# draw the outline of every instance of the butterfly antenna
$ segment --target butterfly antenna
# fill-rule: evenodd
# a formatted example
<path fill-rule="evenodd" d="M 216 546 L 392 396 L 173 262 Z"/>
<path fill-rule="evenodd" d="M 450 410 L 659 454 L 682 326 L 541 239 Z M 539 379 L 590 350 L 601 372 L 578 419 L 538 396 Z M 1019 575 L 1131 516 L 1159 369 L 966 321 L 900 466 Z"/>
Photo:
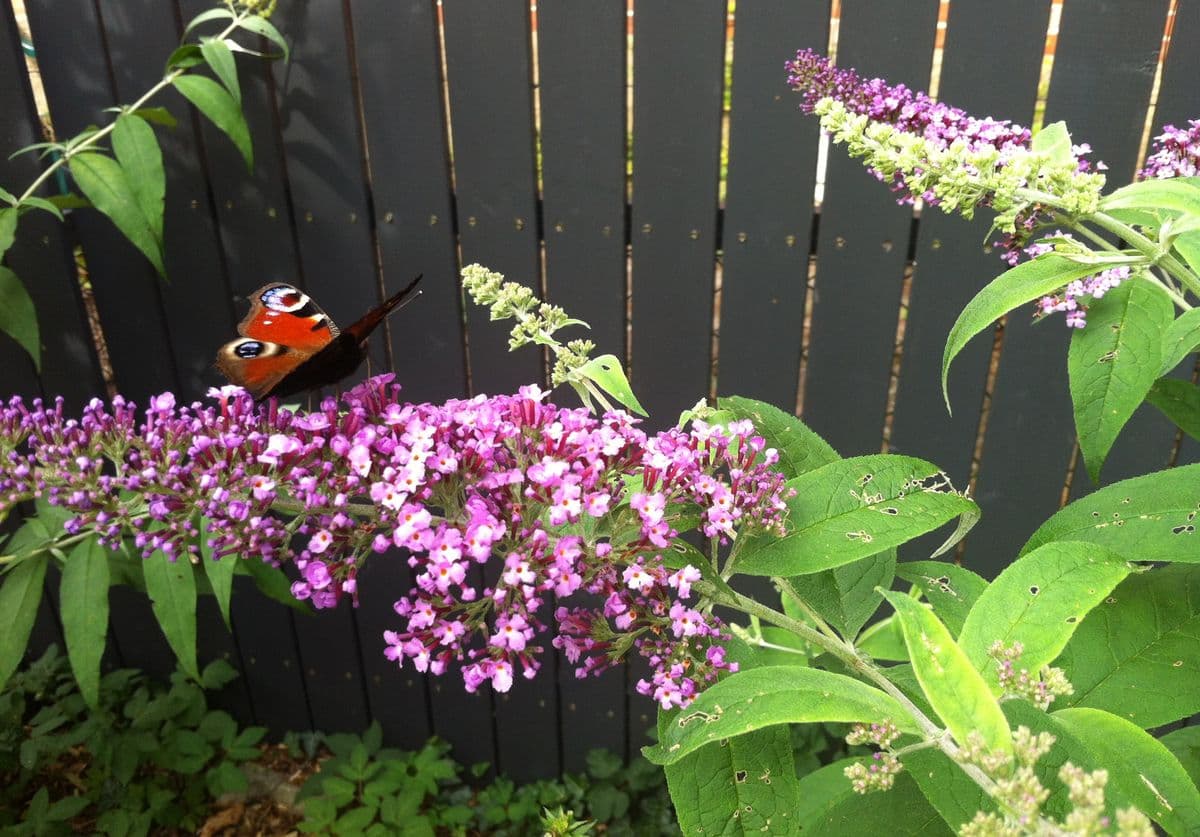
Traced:
<path fill-rule="evenodd" d="M 370 311 L 344 330 L 360 342 L 366 339 L 373 330 L 391 313 L 407 304 L 422 293 L 416 288 L 424 274 L 418 274 L 406 287 Z"/>

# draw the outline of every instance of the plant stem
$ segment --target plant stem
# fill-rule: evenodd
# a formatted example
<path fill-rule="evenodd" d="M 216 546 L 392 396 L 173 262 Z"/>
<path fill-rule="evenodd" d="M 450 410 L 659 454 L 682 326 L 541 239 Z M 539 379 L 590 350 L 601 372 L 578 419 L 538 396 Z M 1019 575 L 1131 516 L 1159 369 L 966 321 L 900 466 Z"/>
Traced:
<path fill-rule="evenodd" d="M 46 167 L 21 195 L 18 199 L 18 204 L 35 195 L 38 189 L 59 169 L 68 163 L 69 158 L 80 152 L 93 147 L 112 132 L 121 114 L 117 114 L 113 121 L 82 141 L 78 145 L 63 153 Z M 153 97 L 172 84 L 179 77 L 185 73 L 185 69 L 175 69 L 166 74 L 163 78 L 132 104 L 126 107 L 123 112 L 136 111 Z M 215 37 L 220 40 L 224 40 L 239 28 L 246 15 L 238 13 L 228 27 Z"/>
<path fill-rule="evenodd" d="M 1155 242 L 1144 236 L 1132 227 L 1102 212 L 1097 212 L 1090 215 L 1091 220 L 1104 229 L 1118 236 L 1139 251 L 1150 257 L 1155 264 L 1160 264 L 1186 288 L 1195 296 L 1200 296 L 1200 281 L 1193 272 L 1171 255 L 1169 251 L 1165 251 Z"/>

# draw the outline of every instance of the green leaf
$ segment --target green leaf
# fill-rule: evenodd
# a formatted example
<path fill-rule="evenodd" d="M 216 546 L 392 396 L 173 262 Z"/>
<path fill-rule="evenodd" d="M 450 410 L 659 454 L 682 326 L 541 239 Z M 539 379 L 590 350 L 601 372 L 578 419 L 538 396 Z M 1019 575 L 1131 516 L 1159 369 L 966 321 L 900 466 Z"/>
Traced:
<path fill-rule="evenodd" d="M 848 758 L 827 765 L 804 776 L 799 782 L 798 793 L 799 802 L 795 810 L 795 821 L 791 830 L 781 830 L 770 832 L 777 834 L 802 834 L 806 837 L 839 837 L 886 834 L 890 837 L 918 837 L 952 835 L 950 831 L 907 772 L 898 775 L 892 788 L 886 792 L 863 795 L 855 793 L 844 773 L 845 768 L 862 759 Z"/>
<path fill-rule="evenodd" d="M 1075 708 L 1053 712 L 1051 717 L 1071 732 L 1076 739 L 1096 753 L 1110 772 L 1110 784 L 1117 787 L 1140 811 L 1165 828 L 1170 834 L 1193 835 L 1200 833 L 1200 793 L 1183 767 L 1166 746 L 1134 724 L 1108 712 L 1087 708 Z"/>
<path fill-rule="evenodd" d="M 987 746 L 994 751 L 1012 752 L 1011 733 L 999 704 L 985 681 L 936 615 L 920 603 L 903 593 L 886 592 L 885 597 L 892 605 L 900 622 L 916 676 L 927 699 L 960 745 L 966 744 L 968 733 L 977 729 Z"/>
<path fill-rule="evenodd" d="M 69 660 L 81 693 L 88 705 L 94 709 L 99 706 L 100 666 L 106 644 L 109 615 L 109 575 L 108 550 L 91 537 L 78 545 L 72 552 L 63 567 L 60 589 L 60 614 Z"/>
<path fill-rule="evenodd" d="M 289 60 L 290 52 L 287 42 L 277 28 L 266 19 L 258 16 L 251 16 L 244 19 L 240 24 L 243 29 L 267 38 L 282 50 L 282 56 L 285 61 Z"/>
<path fill-rule="evenodd" d="M 1074 162 L 1071 139 L 1065 122 L 1060 121 L 1045 126 L 1032 136 L 1031 147 L 1032 151 L 1049 155 L 1051 163 L 1059 164 L 1069 164 Z"/>
<path fill-rule="evenodd" d="M 59 221 L 63 221 L 64 217 L 60 208 L 54 203 L 47 199 L 36 196 L 28 196 L 22 203 L 22 205 L 42 210 L 47 212 L 56 217 Z"/>
<path fill-rule="evenodd" d="M 939 749 L 932 748 L 910 752 L 903 757 L 905 773 L 912 776 L 924 796 L 956 834 L 964 823 L 970 822 L 978 811 L 991 812 L 995 810 L 995 805 L 987 794 L 966 774 L 962 768 Z"/>
<path fill-rule="evenodd" d="M 1066 506 L 1039 527 L 1021 550 L 1021 556 L 1051 541 L 1084 541 L 1106 547 L 1129 560 L 1200 562 L 1200 539 L 1197 534 L 1196 519 L 1200 510 L 1200 463 L 1173 468 L 1121 481 L 1098 490 Z"/>
<path fill-rule="evenodd" d="M 874 660 L 905 662 L 909 661 L 907 649 L 899 621 L 893 616 L 874 623 L 857 638 L 856 643 L 858 648 Z"/>
<path fill-rule="evenodd" d="M 185 559 L 170 562 L 165 553 L 158 551 L 145 560 L 143 566 L 147 592 L 151 600 L 152 609 L 168 642 L 185 672 L 196 681 L 200 680 L 196 652 L 196 596 L 195 581 L 191 564 Z"/>
<path fill-rule="evenodd" d="M 236 17 L 233 12 L 227 8 L 221 7 L 219 8 L 213 8 L 199 14 L 188 23 L 183 33 L 183 39 L 186 39 L 189 34 L 196 28 L 202 24 L 214 20 L 232 20 Z"/>
<path fill-rule="evenodd" d="M 793 833 L 788 827 L 799 799 L 791 736 L 787 726 L 772 726 L 702 747 L 664 768 L 669 790 L 682 832 L 686 834 L 739 835 L 755 833 Z M 660 713 L 660 730 L 674 721 L 679 712 Z"/>
<path fill-rule="evenodd" d="M 148 122 L 170 128 L 175 128 L 177 125 L 177 121 L 173 115 L 164 107 L 144 107 L 131 112 L 130 115 L 138 117 Z"/>
<path fill-rule="evenodd" d="M 13 244 L 15 240 L 15 236 L 19 215 L 19 211 L 15 208 L 7 208 L 0 208 L 0 257 L 2 257 Z"/>
<path fill-rule="evenodd" d="M 800 666 L 768 666 L 739 672 L 706 689 L 661 732 L 658 744 L 643 748 L 643 753 L 650 762 L 662 765 L 673 763 L 706 744 L 777 724 L 829 721 L 875 721 L 889 717 L 903 730 L 914 731 L 913 721 L 897 701 L 880 690 L 846 676 Z"/>
<path fill-rule="evenodd" d="M 982 592 L 966 619 L 958 640 L 958 644 L 995 693 L 1000 693 L 997 664 L 987 653 L 993 642 L 1001 641 L 1006 647 L 1018 642 L 1025 648 L 1016 666 L 1036 674 L 1058 656 L 1088 612 L 1098 605 L 1132 571 L 1132 566 L 1121 557 L 1095 545 L 1075 542 L 1053 542 L 1031 552 L 1011 564 Z"/>
<path fill-rule="evenodd" d="M 1200 785 L 1200 726 L 1188 726 L 1173 731 L 1163 736 L 1158 740 L 1176 757 L 1187 772 L 1194 783 Z"/>
<path fill-rule="evenodd" d="M 1054 664 L 1065 671 L 1074 688 L 1074 694 L 1059 699 L 1058 705 L 1091 707 L 1111 712 L 1146 728 L 1157 727 L 1200 712 L 1200 566 L 1179 564 L 1131 575 L 1085 618 Z"/>
<path fill-rule="evenodd" d="M 1194 273 L 1200 273 L 1200 232 L 1192 231 L 1180 235 L 1171 243 L 1175 250 L 1184 260 Z"/>
<path fill-rule="evenodd" d="M 112 135 L 113 150 L 141 210 L 161 246 L 163 231 L 163 221 L 165 190 L 165 176 L 161 151 L 153 130 L 146 121 L 131 115 L 122 115 L 116 121 Z"/>
<path fill-rule="evenodd" d="M 775 448 L 779 454 L 779 461 L 774 468 L 790 478 L 795 477 L 838 459 L 838 455 L 833 448 L 799 419 L 767 403 L 737 396 L 719 398 L 717 406 L 739 420 L 750 419 L 758 433 L 766 440 L 767 446 Z"/>
<path fill-rule="evenodd" d="M 837 567 L 812 574 L 794 576 L 787 580 L 811 607 L 845 637 L 854 637 L 877 610 L 882 597 L 875 588 L 891 586 L 896 565 L 896 550 L 893 549 Z"/>
<path fill-rule="evenodd" d="M 1200 440 L 1200 388 L 1186 380 L 1164 377 L 1156 381 L 1149 392 L 1146 400 L 1158 409 L 1179 428 L 1194 439 Z"/>
<path fill-rule="evenodd" d="M 949 410 L 948 379 L 950 365 L 969 340 L 1012 309 L 1055 291 L 1073 281 L 1096 271 L 1095 266 L 1082 265 L 1056 254 L 1047 254 L 1018 265 L 1002 274 L 982 289 L 963 309 L 949 333 L 944 351 L 942 366 L 942 389 Z"/>
<path fill-rule="evenodd" d="M 165 274 L 160 238 L 144 214 L 135 191 L 129 182 L 124 171 L 116 160 L 96 152 L 82 152 L 71 156 L 69 167 L 77 185 L 94 207 L 109 217 L 121 232 L 147 257 L 161 275 Z"/>
<path fill-rule="evenodd" d="M 166 64 L 167 71 L 178 70 L 187 70 L 205 63 L 202 53 L 197 45 L 189 43 L 180 45 L 169 55 Z"/>
<path fill-rule="evenodd" d="M 248 170 L 253 170 L 253 151 L 249 129 L 239 104 L 220 84 L 208 78 L 197 75 L 181 75 L 172 82 L 178 91 L 221 130 L 227 135 L 237 148 L 246 162 Z"/>
<path fill-rule="evenodd" d="M 280 568 L 271 566 L 256 558 L 235 561 L 235 574 L 248 574 L 262 594 L 303 614 L 311 615 L 312 611 L 308 606 L 290 594 L 290 581 Z"/>
<path fill-rule="evenodd" d="M 43 584 L 48 561 L 45 553 L 22 561 L 6 574 L 0 587 L 0 688 L 5 684 L 21 662 L 35 621 L 43 590 Z"/>
<path fill-rule="evenodd" d="M 239 559 L 236 553 L 227 554 L 218 560 L 214 560 L 207 536 L 207 521 L 200 526 L 200 541 L 201 563 L 213 590 L 220 611 L 227 628 L 232 629 L 230 606 L 233 578 Z"/>
<path fill-rule="evenodd" d="M 1200 349 L 1200 308 L 1196 308 L 1183 313 L 1171 323 L 1163 334 L 1161 354 L 1162 360 L 1158 373 L 1160 377 L 1169 373 L 1190 354 Z"/>
<path fill-rule="evenodd" d="M 93 208 L 92 203 L 86 199 L 77 195 L 68 192 L 67 194 L 55 195 L 50 196 L 47 200 L 53 205 L 61 210 L 67 210 L 83 208 Z"/>
<path fill-rule="evenodd" d="M 1099 206 L 1101 211 L 1112 209 L 1132 209 L 1171 210 L 1190 215 L 1200 215 L 1200 188 L 1182 178 L 1148 179 L 1130 184 L 1119 189 L 1101 200 Z"/>
<path fill-rule="evenodd" d="M 334 823 L 333 832 L 342 835 L 355 835 L 360 834 L 375 820 L 378 810 L 375 806 L 364 805 L 357 807 L 352 807 Z"/>
<path fill-rule="evenodd" d="M 634 394 L 625 375 L 620 360 L 614 355 L 608 354 L 596 357 L 577 369 L 575 374 L 591 380 L 603 391 L 610 395 L 626 408 L 642 416 L 648 415 Z"/>
<path fill-rule="evenodd" d="M 40 373 L 40 339 L 36 309 L 23 284 L 13 271 L 0 265 L 0 330 L 12 337 L 30 355 L 36 370 Z"/>
<path fill-rule="evenodd" d="M 200 46 L 201 53 L 211 69 L 240 107 L 242 102 L 236 62 L 232 52 L 224 41 L 213 38 L 202 38 Z"/>
<path fill-rule="evenodd" d="M 847 564 L 889 549 L 939 527 L 956 516 L 978 512 L 975 503 L 954 491 L 936 465 L 910 457 L 891 455 L 874 455 L 835 461 L 788 481 L 787 485 L 797 492 L 788 502 L 787 533 L 781 537 L 768 534 L 753 535 L 742 545 L 736 571 L 744 574 L 782 576 L 802 575 Z"/>
<path fill-rule="evenodd" d="M 896 575 L 905 581 L 917 585 L 940 619 L 955 636 L 960 633 L 967 616 L 975 602 L 987 587 L 987 582 L 972 571 L 954 564 L 937 561 L 914 561 L 901 563 L 897 566 Z"/>
<path fill-rule="evenodd" d="M 18 203 L 17 197 L 12 193 L 0 186 L 0 199 L 10 204 L 15 205 Z"/>
<path fill-rule="evenodd" d="M 1166 294 L 1148 281 L 1134 278 L 1109 291 L 1089 307 L 1087 328 L 1073 330 L 1068 357 L 1071 395 L 1080 448 L 1092 481 L 1098 484 L 1100 470 L 1118 434 L 1143 400 L 1159 373 L 1163 335 L 1173 320 L 1173 306 Z"/>

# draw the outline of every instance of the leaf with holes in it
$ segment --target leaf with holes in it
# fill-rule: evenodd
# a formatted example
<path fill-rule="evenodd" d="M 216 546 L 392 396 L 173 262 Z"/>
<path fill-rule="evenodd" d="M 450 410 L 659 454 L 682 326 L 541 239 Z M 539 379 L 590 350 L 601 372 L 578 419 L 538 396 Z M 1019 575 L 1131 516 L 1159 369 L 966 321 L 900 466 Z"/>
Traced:
<path fill-rule="evenodd" d="M 1111 784 L 1116 787 L 1141 811 L 1173 835 L 1200 835 L 1200 794 L 1183 767 L 1166 746 L 1138 726 L 1108 712 L 1086 708 L 1074 708 L 1052 712 L 1051 717 L 1085 746 L 1097 753 L 1108 770 Z"/>
<path fill-rule="evenodd" d="M 815 573 L 793 576 L 789 580 L 792 586 L 816 612 L 845 637 L 854 637 L 877 610 L 883 597 L 875 588 L 891 586 L 896 565 L 896 550 L 893 549 L 840 566 Z M 786 611 L 790 597 L 784 590 L 783 603 Z"/>
<path fill-rule="evenodd" d="M 151 262 L 160 275 L 165 274 L 160 237 L 155 232 L 140 204 L 137 193 L 130 184 L 124 170 L 116 160 L 96 152 L 80 152 L 70 158 L 69 169 L 80 189 L 94 207 L 106 215 L 117 227 Z"/>
<path fill-rule="evenodd" d="M 1000 693 L 997 662 L 989 656 L 989 649 L 997 640 L 1007 647 L 1019 642 L 1024 650 L 1015 664 L 1018 669 L 1026 669 L 1035 675 L 1058 656 L 1087 613 L 1101 602 L 1134 568 L 1121 557 L 1093 544 L 1077 542 L 1053 542 L 1031 552 L 1012 563 L 983 591 L 968 614 L 958 640 L 959 645 L 996 694 Z"/>
<path fill-rule="evenodd" d="M 196 653 L 196 590 L 193 569 L 186 558 L 171 562 L 163 552 L 158 551 L 142 562 L 147 592 L 151 600 L 152 609 L 168 642 L 184 671 L 197 682 L 200 678 Z"/>
<path fill-rule="evenodd" d="M 970 732 L 978 730 L 986 746 L 996 751 L 1012 752 L 1011 733 L 999 704 L 985 681 L 934 613 L 908 595 L 889 591 L 884 594 L 895 610 L 903 631 L 910 659 L 924 695 L 959 744 L 966 744 Z"/>
<path fill-rule="evenodd" d="M 944 624 L 956 636 L 960 633 L 967 616 L 978 597 L 987 587 L 988 582 L 973 572 L 963 567 L 945 562 L 929 560 L 923 561 L 903 562 L 897 566 L 897 577 L 916 585 Z"/>
<path fill-rule="evenodd" d="M 35 307 L 24 286 L 15 273 L 4 266 L 0 266 L 0 332 L 10 335 L 30 355 L 36 371 L 40 372 L 40 336 Z"/>
<path fill-rule="evenodd" d="M 1124 282 L 1090 305 L 1087 327 L 1073 331 L 1068 357 L 1070 388 L 1080 448 L 1092 480 L 1098 483 L 1100 470 L 1118 434 L 1140 404 L 1158 376 L 1163 335 L 1173 321 L 1173 305 L 1163 290 L 1147 280 L 1135 277 Z"/>
<path fill-rule="evenodd" d="M 1008 312 L 1017 307 L 1056 291 L 1074 280 L 1095 272 L 1095 265 L 1082 265 L 1059 255 L 1047 254 L 1018 265 L 1002 274 L 982 289 L 967 305 L 959 315 L 948 336 L 942 363 L 942 385 L 944 397 L 949 411 L 948 376 L 952 361 L 972 338 Z"/>
<path fill-rule="evenodd" d="M 1146 400 L 1158 409 L 1179 428 L 1194 439 L 1200 440 L 1200 388 L 1188 381 L 1174 378 L 1164 377 L 1155 382 L 1147 396 Z"/>
<path fill-rule="evenodd" d="M 1084 541 L 1106 547 L 1131 561 L 1176 561 L 1200 564 L 1200 463 L 1173 468 L 1121 481 L 1098 490 L 1064 507 L 1034 532 L 1019 554 L 1024 555 L 1050 541 Z"/>
<path fill-rule="evenodd" d="M 735 570 L 742 574 L 776 576 L 803 575 L 851 563 L 889 549 L 935 529 L 955 517 L 978 514 L 977 504 L 953 490 L 938 467 L 917 458 L 882 454 L 835 461 L 788 481 L 787 486 L 797 492 L 789 501 L 785 535 L 755 534 L 741 545 Z"/>
<path fill-rule="evenodd" d="M 112 135 L 113 150 L 141 210 L 161 247 L 162 240 L 165 191 L 165 176 L 161 151 L 153 129 L 146 121 L 130 114 L 122 114 L 116 121 Z"/>
<path fill-rule="evenodd" d="M 802 776 L 799 785 L 799 802 L 794 812 L 792 830 L 781 830 L 770 832 L 777 834 L 802 834 L 806 837 L 841 837 L 854 834 L 887 834 L 891 837 L 925 836 L 948 837 L 953 833 L 923 795 L 921 790 L 905 770 L 896 777 L 894 786 L 886 792 L 866 795 L 855 793 L 843 770 L 863 758 L 846 758 Z"/>
<path fill-rule="evenodd" d="M 596 357 L 577 369 L 574 373 L 588 379 L 623 406 L 641 416 L 648 415 L 634 394 L 625 375 L 620 360 L 614 355 L 609 354 Z"/>
<path fill-rule="evenodd" d="M 174 87 L 217 127 L 227 135 L 241 154 L 249 170 L 253 170 L 253 150 L 249 128 L 239 103 L 220 84 L 204 76 L 186 74 L 173 79 Z"/>
<path fill-rule="evenodd" d="M 60 612 L 69 661 L 82 695 L 89 706 L 95 708 L 99 702 L 100 665 L 106 643 L 109 617 L 109 551 L 92 537 L 81 543 L 73 550 L 64 564 L 60 586 Z"/>
<path fill-rule="evenodd" d="M 1084 619 L 1053 665 L 1062 668 L 1075 689 L 1073 694 L 1057 700 L 1056 706 L 1086 706 L 1110 711 L 1144 728 L 1157 727 L 1200 712 L 1200 566 L 1179 564 L 1131 575 Z"/>
<path fill-rule="evenodd" d="M 757 433 L 765 439 L 768 448 L 775 448 L 780 456 L 775 468 L 790 479 L 841 458 L 832 447 L 798 418 L 767 403 L 743 397 L 731 396 L 718 399 L 718 408 L 727 412 L 735 419 L 752 421 Z"/>
<path fill-rule="evenodd" d="M 707 744 L 777 724 L 835 721 L 850 722 L 892 719 L 902 731 L 915 731 L 912 719 L 896 700 L 878 689 L 846 676 L 800 666 L 767 666 L 738 672 L 707 688 L 662 731 L 657 744 L 643 748 L 643 753 L 652 763 L 664 765 L 673 763 Z"/>
<path fill-rule="evenodd" d="M 681 832 L 689 834 L 746 835 L 754 833 L 791 833 L 787 826 L 798 803 L 796 769 L 790 730 L 782 725 L 759 730 L 705 746 L 664 768 L 670 794 L 678 816 Z M 660 712 L 660 728 L 676 716 L 677 712 Z"/>
<path fill-rule="evenodd" d="M 1185 312 L 1175 319 L 1163 334 L 1162 345 L 1162 360 L 1158 373 L 1160 377 L 1169 373 L 1190 354 L 1200 349 L 1200 307 Z"/>

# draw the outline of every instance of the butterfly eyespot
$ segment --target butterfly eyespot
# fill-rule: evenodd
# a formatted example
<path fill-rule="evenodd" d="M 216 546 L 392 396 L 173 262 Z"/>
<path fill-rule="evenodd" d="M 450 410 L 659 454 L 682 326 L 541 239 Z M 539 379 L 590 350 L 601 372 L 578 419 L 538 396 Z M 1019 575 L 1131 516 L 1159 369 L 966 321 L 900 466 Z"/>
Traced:
<path fill-rule="evenodd" d="M 291 286 L 276 286 L 268 289 L 261 294 L 260 299 L 263 305 L 270 310 L 289 313 L 297 311 L 306 305 L 309 300 L 306 294 Z"/>
<path fill-rule="evenodd" d="M 233 351 L 236 356 L 240 358 L 251 358 L 258 357 L 262 352 L 264 347 L 262 343 L 255 341 L 243 341 L 234 347 Z"/>

